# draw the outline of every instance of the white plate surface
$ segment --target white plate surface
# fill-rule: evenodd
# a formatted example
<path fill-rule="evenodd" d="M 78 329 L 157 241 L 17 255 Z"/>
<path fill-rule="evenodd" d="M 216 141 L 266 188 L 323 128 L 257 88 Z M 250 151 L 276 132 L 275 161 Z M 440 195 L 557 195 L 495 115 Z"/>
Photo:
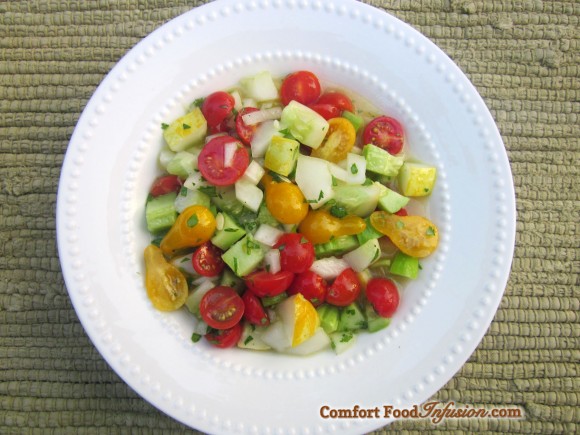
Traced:
<path fill-rule="evenodd" d="M 112 70 L 90 100 L 79 121 L 67 151 L 58 192 L 57 221 L 59 254 L 69 294 L 85 330 L 108 363 L 144 399 L 179 421 L 208 433 L 313 433 L 321 431 L 359 433 L 387 425 L 388 419 L 344 420 L 322 419 L 319 410 L 324 405 L 334 408 L 405 406 L 422 403 L 442 387 L 467 360 L 488 328 L 502 296 L 510 270 L 515 234 L 515 202 L 510 168 L 501 137 L 481 97 L 457 66 L 437 47 L 414 29 L 380 10 L 351 0 L 269 0 L 251 1 L 219 0 L 191 11 L 167 23 L 133 48 Z M 413 154 L 438 166 L 439 179 L 430 201 L 430 217 L 440 227 L 441 243 L 437 252 L 423 263 L 422 276 L 404 289 L 402 304 L 389 329 L 360 336 L 354 348 L 338 357 L 330 351 L 306 358 L 211 348 L 205 343 L 191 344 L 191 323 L 186 312 L 163 314 L 153 309 L 144 292 L 142 252 L 149 241 L 143 219 L 145 194 L 157 171 L 156 158 L 162 142 L 160 124 L 179 116 L 194 99 L 235 84 L 240 78 L 265 69 L 279 76 L 300 69 L 310 69 L 326 80 L 364 95 L 383 111 L 400 119 L 407 131 Z"/>

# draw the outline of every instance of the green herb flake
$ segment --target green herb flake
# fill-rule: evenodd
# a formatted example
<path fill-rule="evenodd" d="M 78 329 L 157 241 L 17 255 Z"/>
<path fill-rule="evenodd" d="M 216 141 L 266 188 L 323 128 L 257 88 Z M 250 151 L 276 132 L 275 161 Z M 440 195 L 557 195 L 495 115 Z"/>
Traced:
<path fill-rule="evenodd" d="M 317 304 L 321 301 L 317 298 L 313 298 L 309 300 L 311 301 L 310 302 L 313 304 Z"/>
<path fill-rule="evenodd" d="M 421 264 L 419 262 L 418 266 L 419 270 L 423 270 L 423 268 Z"/>
<path fill-rule="evenodd" d="M 217 191 L 215 186 L 202 186 L 198 188 L 199 191 L 211 197 L 217 197 Z"/>
<path fill-rule="evenodd" d="M 283 251 L 285 247 L 285 244 L 283 244 L 279 246 L 278 249 L 279 251 Z"/>
<path fill-rule="evenodd" d="M 262 317 L 260 321 L 262 325 L 265 325 L 268 321 L 269 320 L 265 317 Z"/>
<path fill-rule="evenodd" d="M 313 199 L 311 200 L 306 200 L 305 202 L 309 204 L 316 203 L 320 202 L 318 201 L 320 200 Z"/>
<path fill-rule="evenodd" d="M 331 347 L 334 351 L 336 349 L 336 345 L 335 343 L 331 341 Z"/>
<path fill-rule="evenodd" d="M 356 313 L 354 309 L 350 308 L 345 311 L 346 314 L 352 316 L 356 314 L 354 313 Z"/>
<path fill-rule="evenodd" d="M 302 235 L 300 242 L 300 244 L 304 244 L 309 242 L 308 239 L 307 239 L 303 236 Z"/>
<path fill-rule="evenodd" d="M 185 257 L 181 259 L 180 264 L 181 264 L 191 261 L 191 258 L 189 257 Z"/>
<path fill-rule="evenodd" d="M 372 179 L 368 178 L 366 178 L 363 184 L 363 186 L 368 186 L 373 184 L 374 183 Z"/>
<path fill-rule="evenodd" d="M 188 189 L 185 187 L 181 187 L 180 192 L 180 196 L 187 196 L 188 192 Z"/>
<path fill-rule="evenodd" d="M 191 126 L 187 124 L 184 123 L 183 122 L 182 127 L 184 130 L 191 129 Z"/>
<path fill-rule="evenodd" d="M 333 205 L 330 209 L 330 214 L 338 218 L 343 218 L 348 214 L 346 208 L 343 206 L 337 205 Z"/>
<path fill-rule="evenodd" d="M 190 228 L 195 227 L 199 222 L 199 220 L 196 214 L 193 214 L 187 221 L 187 226 Z"/>
<path fill-rule="evenodd" d="M 427 192 L 425 193 L 429 192 L 430 189 L 428 188 L 424 188 L 424 192 Z"/>
<path fill-rule="evenodd" d="M 169 126 L 169 124 L 165 123 L 161 123 L 161 128 L 162 130 L 166 130 Z"/>
<path fill-rule="evenodd" d="M 239 231 L 235 228 L 225 228 L 224 231 L 227 232 L 236 232 Z"/>
<path fill-rule="evenodd" d="M 202 337 L 203 336 L 197 333 L 193 333 L 191 337 L 191 341 L 194 343 L 195 343 L 199 342 Z"/>
<path fill-rule="evenodd" d="M 403 221 L 398 220 L 396 223 L 396 227 L 397 229 L 401 229 L 405 228 L 405 225 Z"/>
<path fill-rule="evenodd" d="M 198 98 L 194 100 L 193 105 L 196 107 L 200 107 L 202 106 L 205 99 L 206 98 Z"/>
<path fill-rule="evenodd" d="M 379 257 L 381 252 L 380 249 L 376 249 L 376 251 L 373 258 L 372 262 L 376 261 Z"/>
<path fill-rule="evenodd" d="M 343 333 L 341 338 L 340 341 L 342 343 L 344 343 L 348 342 L 354 338 L 354 335 L 351 333 Z"/>
<path fill-rule="evenodd" d="M 234 258 L 233 270 L 236 275 L 238 274 L 238 262 L 237 258 Z"/>
<path fill-rule="evenodd" d="M 425 233 L 428 236 L 434 236 L 435 234 L 435 229 L 433 227 L 429 226 Z"/>
<path fill-rule="evenodd" d="M 324 192 L 321 190 L 319 194 L 318 201 L 319 201 L 324 198 Z"/>
<path fill-rule="evenodd" d="M 350 168 L 351 173 L 353 174 L 357 174 L 358 172 L 358 168 L 356 164 L 352 164 Z"/>
<path fill-rule="evenodd" d="M 246 345 L 252 341 L 253 340 L 253 336 L 249 335 L 244 341 L 244 345 Z"/>

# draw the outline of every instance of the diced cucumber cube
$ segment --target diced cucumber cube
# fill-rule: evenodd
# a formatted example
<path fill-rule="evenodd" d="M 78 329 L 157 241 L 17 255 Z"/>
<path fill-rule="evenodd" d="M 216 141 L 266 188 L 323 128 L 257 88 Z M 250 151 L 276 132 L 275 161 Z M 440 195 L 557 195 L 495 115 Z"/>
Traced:
<path fill-rule="evenodd" d="M 367 323 L 366 318 L 356 302 L 354 302 L 349 305 L 341 309 L 340 316 L 338 331 L 355 331 L 367 328 Z"/>
<path fill-rule="evenodd" d="M 246 234 L 245 230 L 238 225 L 230 216 L 225 213 L 220 213 L 222 217 L 223 221 L 223 227 L 215 233 L 211 240 L 214 245 L 223 250 L 227 250 L 229 248 Z"/>
<path fill-rule="evenodd" d="M 338 307 L 332 305 L 326 304 L 322 304 L 317 308 L 317 312 L 319 316 L 321 326 L 328 335 L 338 330 L 339 324 L 340 315 L 340 311 Z"/>
<path fill-rule="evenodd" d="M 240 278 L 235 275 L 229 268 L 225 268 L 223 272 L 219 283 L 221 286 L 225 286 L 233 288 L 237 292 L 241 294 L 246 288 L 244 281 Z"/>
<path fill-rule="evenodd" d="M 190 206 L 196 205 L 200 205 L 209 208 L 210 206 L 210 200 L 209 196 L 203 193 L 196 189 L 194 190 L 182 187 L 180 191 L 175 200 L 175 208 L 178 213 L 181 213 L 186 208 Z"/>
<path fill-rule="evenodd" d="M 406 162 L 403 166 L 399 174 L 398 183 L 403 194 L 407 196 L 417 197 L 429 195 L 432 191 L 435 183 L 437 171 L 435 167 L 429 166 L 423 164 Z"/>
<path fill-rule="evenodd" d="M 166 168 L 168 173 L 172 174 L 184 179 L 193 173 L 197 167 L 197 155 L 187 151 L 179 151 L 169 162 Z"/>
<path fill-rule="evenodd" d="M 294 100 L 284 107 L 280 121 L 282 126 L 287 129 L 292 136 L 301 143 L 314 149 L 319 148 L 327 133 L 329 128 L 329 124 L 323 117 L 313 110 L 302 104 Z"/>
<path fill-rule="evenodd" d="M 317 258 L 323 258 L 338 255 L 351 251 L 359 246 L 359 244 L 356 237 L 349 235 L 337 237 L 326 243 L 314 245 L 315 253 Z"/>
<path fill-rule="evenodd" d="M 412 279 L 416 279 L 418 275 L 419 271 L 419 259 L 414 257 L 409 256 L 399 251 L 395 256 L 392 261 L 390 265 L 390 273 Z"/>
<path fill-rule="evenodd" d="M 169 125 L 163 132 L 164 139 L 169 147 L 172 151 L 182 151 L 191 147 L 202 143 L 207 133 L 207 123 L 202 113 L 200 108 L 197 107 L 187 114 L 178 118 Z"/>
<path fill-rule="evenodd" d="M 244 211 L 244 205 L 236 199 L 235 188 L 231 186 L 215 188 L 213 185 L 207 188 L 209 189 L 204 189 L 204 192 L 208 192 L 213 189 L 212 195 L 208 194 L 210 196 L 211 200 L 219 209 L 224 211 L 234 216 L 238 215 Z"/>
<path fill-rule="evenodd" d="M 379 209 L 386 211 L 390 213 L 395 213 L 407 205 L 410 199 L 392 190 L 385 187 L 384 193 L 379 197 L 378 206 Z"/>
<path fill-rule="evenodd" d="M 342 185 L 334 187 L 334 193 L 333 197 L 337 204 L 346 208 L 348 214 L 356 215 L 361 217 L 365 217 L 371 214 L 376 208 L 379 200 L 380 190 L 374 183 L 369 185 Z"/>
<path fill-rule="evenodd" d="M 162 232 L 169 229 L 174 223 L 177 217 L 177 212 L 175 209 L 175 201 L 177 194 L 174 192 L 152 198 L 150 198 L 146 204 L 146 211 L 145 215 L 148 231 L 154 234 Z"/>
<path fill-rule="evenodd" d="M 364 122 L 363 118 L 349 111 L 343 111 L 342 113 L 342 117 L 346 118 L 349 122 L 350 121 L 357 132 L 362 126 Z"/>
<path fill-rule="evenodd" d="M 265 156 L 264 166 L 268 169 L 282 175 L 287 176 L 294 170 L 298 156 L 300 144 L 295 140 L 277 136 L 273 136 L 270 144 L 267 149 Z"/>
<path fill-rule="evenodd" d="M 372 226 L 370 222 L 370 218 L 365 218 L 366 227 L 364 231 L 356 235 L 358 241 L 361 246 L 369 240 L 373 239 L 377 239 L 383 236 L 383 234 L 379 232 Z"/>
<path fill-rule="evenodd" d="M 363 156 L 365 157 L 367 164 L 367 171 L 387 176 L 393 177 L 397 175 L 404 162 L 403 158 L 392 155 L 386 151 L 372 144 L 366 144 L 363 149 Z"/>
<path fill-rule="evenodd" d="M 356 249 L 344 255 L 343 258 L 356 272 L 360 272 L 370 266 L 375 261 L 380 258 L 381 251 L 378 239 L 371 239 Z"/>
<path fill-rule="evenodd" d="M 163 147 L 159 154 L 158 161 L 159 161 L 159 165 L 165 170 L 166 170 L 167 166 L 172 159 L 173 159 L 176 154 L 177 153 L 171 150 L 167 147 Z"/>
<path fill-rule="evenodd" d="M 201 315 L 199 309 L 201 300 L 206 293 L 210 290 L 215 287 L 214 283 L 208 279 L 201 284 L 195 289 L 190 293 L 186 300 L 185 304 L 188 310 L 197 317 L 201 319 Z"/>
<path fill-rule="evenodd" d="M 264 258 L 265 253 L 267 249 L 262 245 L 254 240 L 252 236 L 248 234 L 228 249 L 222 256 L 222 258 L 226 264 L 230 267 L 237 276 L 242 277 L 248 274 L 257 268 Z"/>
<path fill-rule="evenodd" d="M 375 332 L 383 329 L 389 326 L 390 322 L 390 318 L 386 318 L 379 316 L 370 304 L 365 307 L 365 312 L 367 320 L 369 333 Z"/>
<path fill-rule="evenodd" d="M 240 82 L 244 95 L 257 101 L 258 102 L 273 100 L 278 99 L 278 91 L 271 75 L 270 71 L 263 71 L 253 76 L 241 79 Z"/>
<path fill-rule="evenodd" d="M 280 223 L 274 218 L 264 202 L 263 202 L 260 207 L 260 208 L 258 212 L 258 223 L 262 224 L 266 224 L 271 226 L 276 227 L 280 226 Z"/>
<path fill-rule="evenodd" d="M 356 341 L 356 336 L 353 332 L 349 331 L 342 332 L 335 332 L 328 335 L 331 341 L 331 347 L 337 355 L 342 353 L 349 349 L 353 346 Z"/>

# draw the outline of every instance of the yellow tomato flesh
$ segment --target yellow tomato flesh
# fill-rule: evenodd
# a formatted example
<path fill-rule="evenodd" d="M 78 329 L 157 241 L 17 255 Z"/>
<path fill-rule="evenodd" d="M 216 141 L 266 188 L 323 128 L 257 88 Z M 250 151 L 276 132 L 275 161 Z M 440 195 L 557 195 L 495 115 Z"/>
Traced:
<path fill-rule="evenodd" d="M 183 306 L 188 296 L 188 287 L 186 279 L 182 273 L 173 265 L 167 262 L 160 248 L 150 244 L 145 250 L 144 254 L 146 273 L 145 281 L 147 294 L 154 307 L 162 311 L 171 311 L 176 310 Z"/>
<path fill-rule="evenodd" d="M 308 205 L 305 200 L 304 196 L 298 187 L 292 183 L 286 182 L 268 182 L 266 185 L 266 191 L 265 195 L 266 205 L 271 214 L 279 221 L 285 224 L 297 224 L 301 222 L 308 213 Z"/>
<path fill-rule="evenodd" d="M 311 156 L 321 158 L 336 163 L 346 159 L 347 155 L 354 146 L 356 138 L 356 132 L 351 122 L 344 118 L 340 117 L 328 120 L 329 125 L 329 129 L 323 143 L 316 149 L 312 151 Z"/>
<path fill-rule="evenodd" d="M 364 231 L 366 227 L 365 221 L 361 217 L 349 215 L 343 218 L 338 218 L 332 215 L 327 210 L 317 210 L 315 211 L 310 211 L 306 217 L 301 223 L 299 227 L 299 232 L 312 243 L 316 244 L 329 242 L 332 238 L 347 235 L 355 235 Z"/>
<path fill-rule="evenodd" d="M 209 209 L 203 206 L 195 205 L 187 208 L 177 217 L 176 221 L 162 240 L 160 246 L 163 253 L 167 255 L 172 255 L 180 250 L 198 246 L 206 242 L 213 236 L 216 226 L 215 218 Z"/>
<path fill-rule="evenodd" d="M 303 295 L 299 293 L 294 296 L 294 328 L 292 340 L 292 347 L 296 346 L 313 336 L 320 323 L 319 317 L 316 310 L 312 304 L 302 296 Z"/>
<path fill-rule="evenodd" d="M 373 212 L 370 217 L 371 224 L 375 229 L 388 237 L 399 250 L 408 255 L 413 257 L 422 258 L 427 256 L 434 252 L 438 244 L 439 236 L 439 232 L 436 226 L 429 220 L 421 216 L 399 216 L 390 214 L 386 212 Z"/>

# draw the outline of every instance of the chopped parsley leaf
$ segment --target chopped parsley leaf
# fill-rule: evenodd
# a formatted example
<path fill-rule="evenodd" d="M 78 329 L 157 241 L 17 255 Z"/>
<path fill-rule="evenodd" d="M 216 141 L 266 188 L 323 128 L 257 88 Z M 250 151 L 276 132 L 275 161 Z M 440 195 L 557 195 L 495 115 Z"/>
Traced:
<path fill-rule="evenodd" d="M 338 205 L 333 205 L 330 209 L 330 214 L 338 218 L 342 218 L 346 216 L 348 214 L 346 209 L 344 206 Z"/>
<path fill-rule="evenodd" d="M 168 128 L 169 126 L 169 124 L 163 123 L 161 125 L 162 130 L 164 130 Z"/>
<path fill-rule="evenodd" d="M 205 99 L 206 98 L 198 98 L 194 100 L 193 105 L 197 107 L 201 107 Z"/>
<path fill-rule="evenodd" d="M 196 214 L 193 214 L 187 221 L 187 226 L 191 228 L 196 226 L 198 224 L 199 220 Z"/>
<path fill-rule="evenodd" d="M 434 236 L 435 234 L 435 229 L 433 227 L 429 226 L 428 229 L 427 229 L 425 234 L 428 236 Z"/>
<path fill-rule="evenodd" d="M 211 197 L 217 197 L 218 195 L 215 186 L 201 186 L 197 189 L 201 192 Z"/>
<path fill-rule="evenodd" d="M 185 130 L 192 128 L 191 127 L 190 125 L 183 123 L 182 128 Z"/>
<path fill-rule="evenodd" d="M 224 231 L 227 232 L 235 232 L 238 230 L 235 228 L 225 228 Z"/>
<path fill-rule="evenodd" d="M 356 164 L 352 164 L 350 168 L 351 173 L 353 174 L 357 174 L 358 172 L 358 168 Z"/>
<path fill-rule="evenodd" d="M 341 343 L 345 343 L 348 342 L 354 338 L 354 336 L 352 333 L 348 332 L 349 333 L 343 333 L 341 338 L 340 341 Z"/>
<path fill-rule="evenodd" d="M 250 334 L 244 341 L 244 345 L 246 345 L 253 340 L 253 338 Z"/>
<path fill-rule="evenodd" d="M 185 187 L 181 187 L 180 192 L 180 196 L 187 196 L 188 192 L 188 189 Z"/>
<path fill-rule="evenodd" d="M 265 324 L 269 321 L 268 320 L 266 317 L 262 317 L 264 318 L 261 318 L 260 323 L 264 325 Z M 252 326 L 254 326 L 253 324 Z"/>
<path fill-rule="evenodd" d="M 202 337 L 202 335 L 195 333 L 193 333 L 191 337 L 191 341 L 194 343 L 197 343 Z"/>
<path fill-rule="evenodd" d="M 238 262 L 237 258 L 234 258 L 233 270 L 236 275 L 238 274 Z"/>
<path fill-rule="evenodd" d="M 319 194 L 318 201 L 319 201 L 324 198 L 324 192 L 321 190 Z"/>
<path fill-rule="evenodd" d="M 278 249 L 279 251 L 283 251 L 285 247 L 285 244 L 283 244 L 279 246 Z"/>

